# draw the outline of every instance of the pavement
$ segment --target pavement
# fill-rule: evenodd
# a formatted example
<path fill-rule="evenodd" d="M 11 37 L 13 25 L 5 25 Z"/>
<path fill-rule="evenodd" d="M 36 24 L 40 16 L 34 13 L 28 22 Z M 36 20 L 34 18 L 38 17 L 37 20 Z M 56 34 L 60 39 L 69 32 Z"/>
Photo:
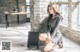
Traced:
<path fill-rule="evenodd" d="M 32 49 L 29 50 L 27 46 L 27 40 L 28 40 L 28 33 L 30 31 L 30 23 L 23 23 L 23 24 L 10 24 L 10 27 L 7 28 L 7 30 L 4 24 L 2 24 L 2 26 L 0 26 L 0 52 L 41 52 L 41 50 L 40 49 L 36 49 L 36 47 L 32 47 Z M 68 38 L 63 36 L 63 45 L 64 47 L 62 49 L 58 49 L 57 47 L 56 48 L 54 48 L 54 50 L 50 52 L 80 52 L 80 45 L 70 40 L 70 39 L 68 39 Z M 11 46 L 11 50 L 2 50 L 2 44 L 1 43 L 2 41 L 11 41 L 12 44 L 12 46 Z M 44 46 L 43 47 L 41 47 L 43 49 Z M 34 48 L 34 49 L 33 49 Z"/>

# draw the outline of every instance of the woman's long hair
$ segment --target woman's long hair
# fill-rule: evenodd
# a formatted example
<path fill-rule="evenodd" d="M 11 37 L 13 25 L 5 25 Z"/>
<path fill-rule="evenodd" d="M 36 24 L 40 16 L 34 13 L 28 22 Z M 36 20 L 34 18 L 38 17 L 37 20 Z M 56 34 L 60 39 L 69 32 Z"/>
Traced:
<path fill-rule="evenodd" d="M 53 15 L 49 13 L 49 7 L 52 7 L 56 15 L 60 15 L 62 18 L 63 20 L 63 18 L 60 14 L 60 13 L 56 11 L 54 7 L 51 6 L 54 4 L 49 4 L 47 8 L 47 11 L 49 15 L 49 19 L 48 20 L 52 18 L 53 16 Z"/>
<path fill-rule="evenodd" d="M 54 11 L 56 15 L 60 15 L 60 13 L 55 10 L 54 7 L 52 7 L 52 3 L 51 5 L 50 3 L 47 8 L 47 12 L 49 13 L 49 7 L 51 7 L 53 8 Z"/>

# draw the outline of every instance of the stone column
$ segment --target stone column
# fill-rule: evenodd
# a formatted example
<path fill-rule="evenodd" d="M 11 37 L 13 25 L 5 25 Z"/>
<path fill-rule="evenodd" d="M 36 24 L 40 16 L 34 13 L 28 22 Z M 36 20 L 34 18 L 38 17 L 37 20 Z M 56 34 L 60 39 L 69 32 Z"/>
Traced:
<path fill-rule="evenodd" d="M 34 6 L 31 6 L 31 16 L 30 20 L 31 24 L 31 31 L 37 31 L 39 27 L 40 22 L 47 17 L 47 6 L 49 2 L 49 0 L 31 0 L 31 3 L 34 3 L 32 5 Z"/>

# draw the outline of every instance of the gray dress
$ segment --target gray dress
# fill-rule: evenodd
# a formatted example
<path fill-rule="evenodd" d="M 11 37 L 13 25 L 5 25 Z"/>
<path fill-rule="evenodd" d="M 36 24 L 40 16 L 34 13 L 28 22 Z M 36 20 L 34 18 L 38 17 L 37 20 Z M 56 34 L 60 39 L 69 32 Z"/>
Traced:
<path fill-rule="evenodd" d="M 52 38 L 51 41 L 56 44 L 60 46 L 61 44 L 62 46 L 62 35 L 59 28 L 62 20 L 62 17 L 59 15 L 53 16 L 56 18 L 52 19 L 49 19 L 49 17 L 47 17 L 41 22 L 39 26 L 40 26 L 38 30 L 36 30 L 40 33 L 43 33 L 50 34 Z"/>
<path fill-rule="evenodd" d="M 62 43 L 62 35 L 59 28 L 62 20 L 62 17 L 59 15 L 55 15 L 57 16 L 53 16 L 54 19 L 51 18 L 50 20 L 48 17 L 47 26 L 48 29 L 47 34 L 50 34 L 52 38 L 51 41 L 56 44 L 59 45 L 63 44 Z M 55 17 L 56 18 L 54 18 L 54 17 Z"/>

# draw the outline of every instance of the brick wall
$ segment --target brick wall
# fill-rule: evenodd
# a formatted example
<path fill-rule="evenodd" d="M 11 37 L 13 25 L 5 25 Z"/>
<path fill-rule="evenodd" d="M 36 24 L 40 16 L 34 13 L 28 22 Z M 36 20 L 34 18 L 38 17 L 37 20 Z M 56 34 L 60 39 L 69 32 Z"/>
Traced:
<path fill-rule="evenodd" d="M 6 11 L 10 12 L 14 12 L 14 9 L 17 9 L 17 0 L 0 0 L 0 23 L 5 23 L 5 16 L 4 12 Z M 10 23 L 12 22 L 16 22 L 17 20 L 16 16 L 17 17 L 16 15 L 8 15 L 8 19 Z M 24 19 L 27 17 L 24 15 L 19 15 L 21 16 L 20 19 L 21 20 L 26 21 Z"/>
<path fill-rule="evenodd" d="M 49 2 L 49 0 L 34 0 L 35 1 L 31 0 L 31 2 L 33 2 L 33 4 L 34 6 L 33 6 L 33 9 L 30 9 L 33 10 L 31 11 L 32 13 L 31 13 L 31 29 L 32 31 L 37 31 L 40 25 L 40 23 L 47 17 L 47 6 Z M 32 8 L 32 7 L 31 8 Z M 33 11 L 33 12 L 32 11 Z"/>

